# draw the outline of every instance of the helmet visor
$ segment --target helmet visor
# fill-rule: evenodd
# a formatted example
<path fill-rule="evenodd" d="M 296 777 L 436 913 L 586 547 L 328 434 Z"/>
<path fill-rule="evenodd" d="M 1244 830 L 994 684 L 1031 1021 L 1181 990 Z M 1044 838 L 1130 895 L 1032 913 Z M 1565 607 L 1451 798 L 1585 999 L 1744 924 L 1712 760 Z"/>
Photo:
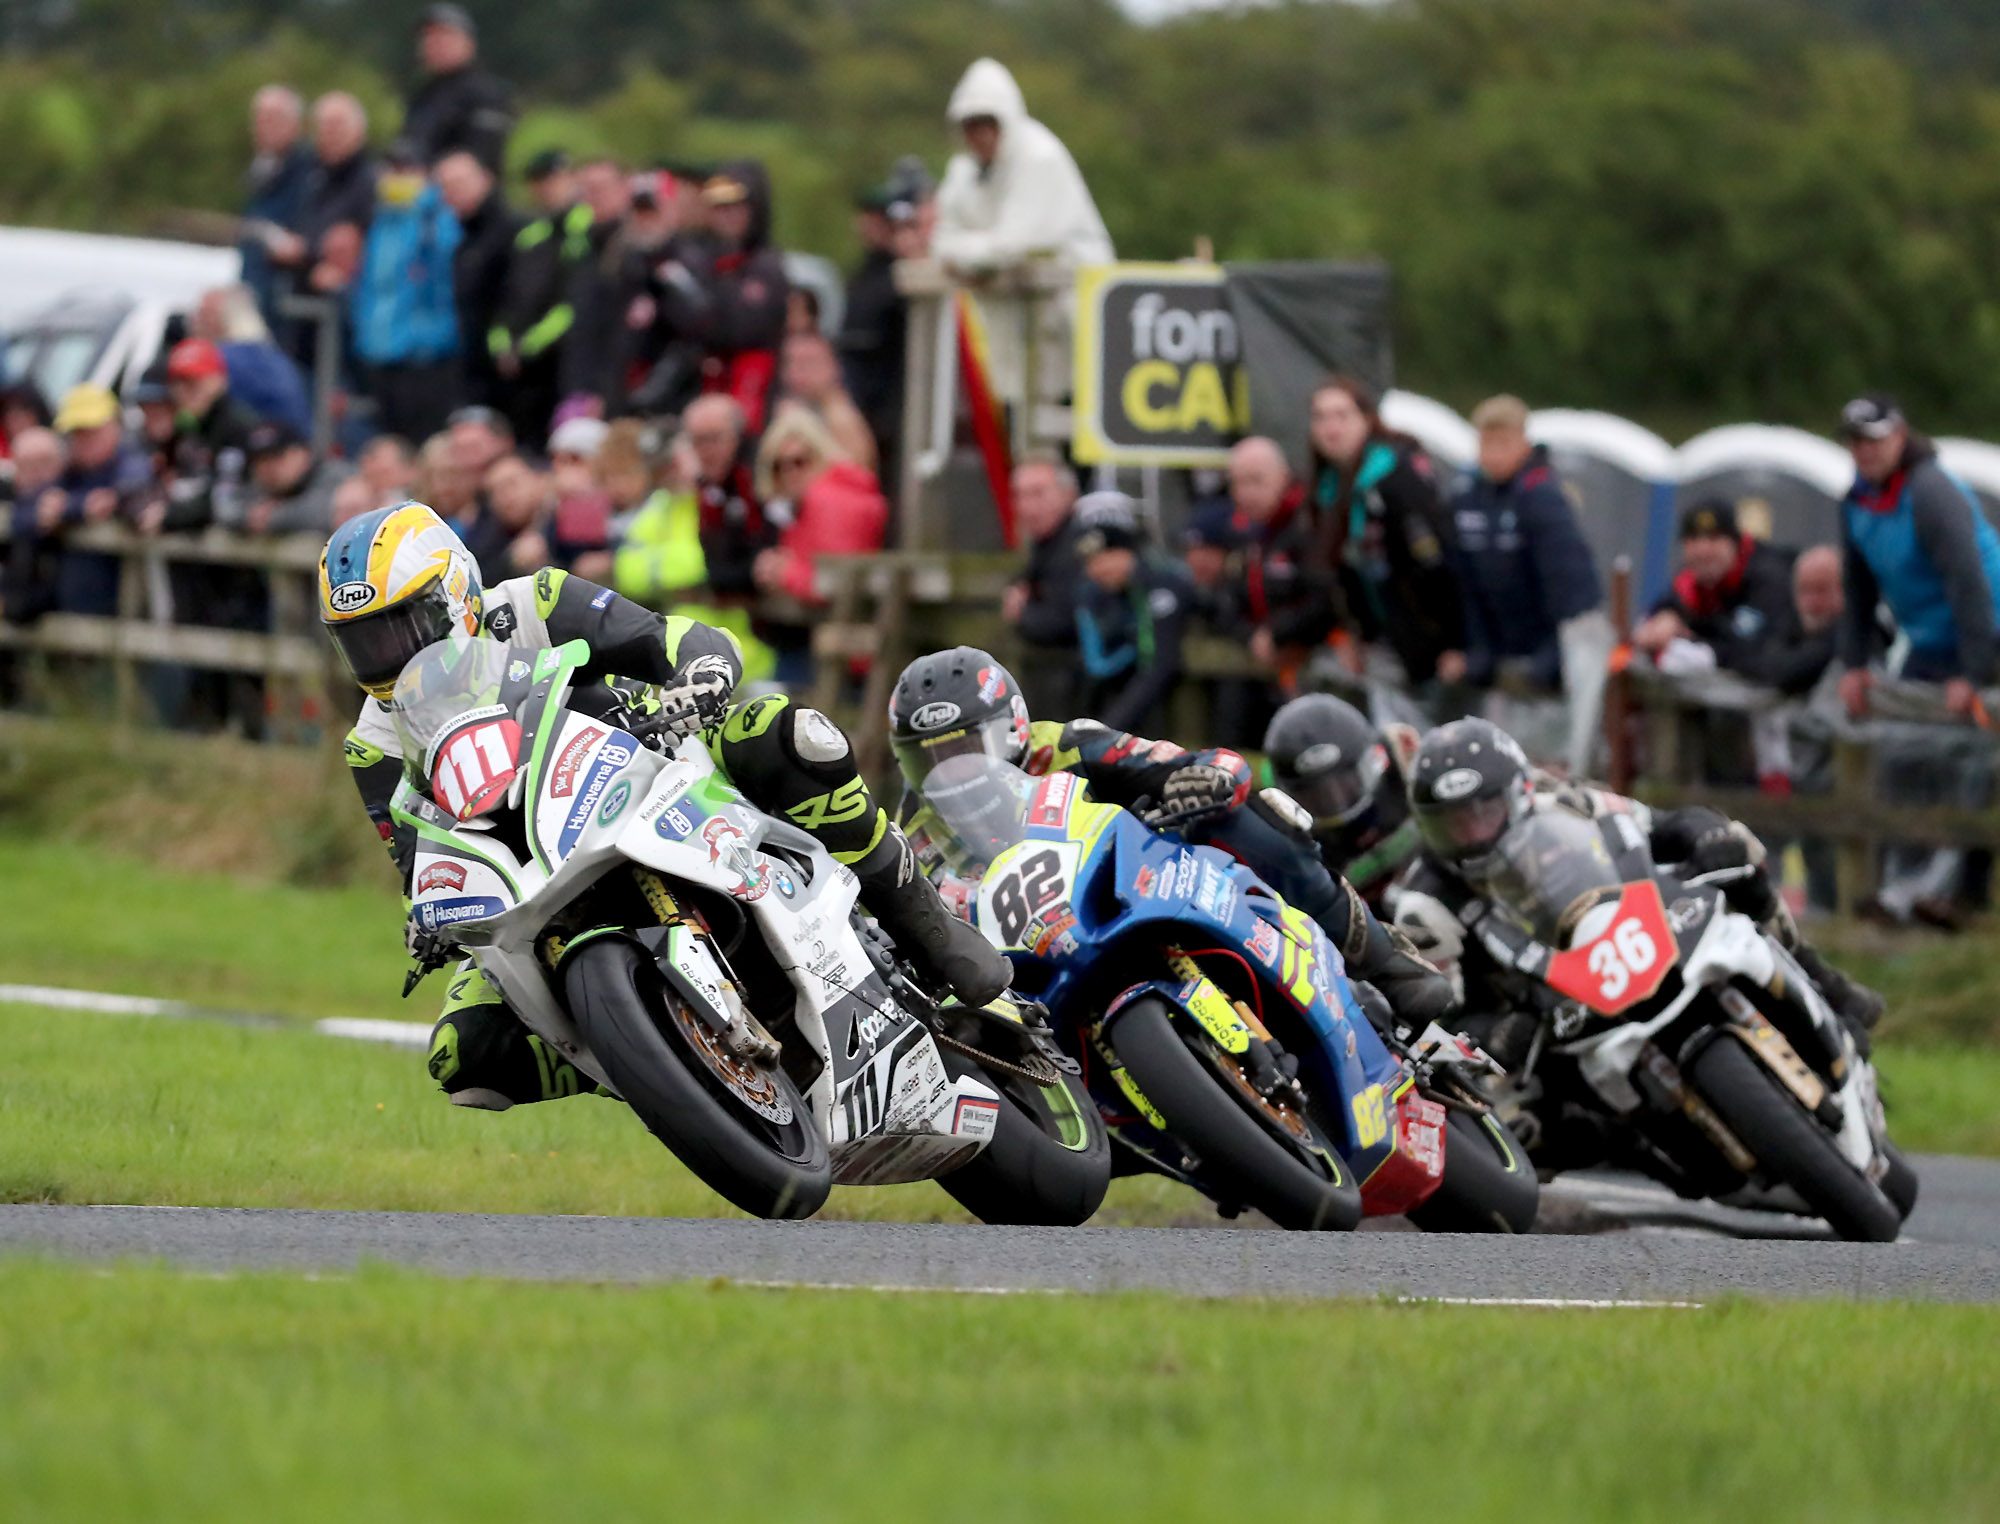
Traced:
<path fill-rule="evenodd" d="M 901 771 L 911 788 L 921 790 L 928 776 L 942 762 L 958 756 L 980 756 L 1015 765 L 1021 760 L 1020 727 L 1013 715 L 1004 713 L 955 731 L 938 735 L 895 739 L 893 746 Z"/>
<path fill-rule="evenodd" d="M 1281 779 L 1284 789 L 1313 816 L 1316 828 L 1326 830 L 1347 824 L 1361 814 L 1373 799 L 1376 786 L 1382 777 L 1387 765 L 1384 750 L 1378 743 L 1357 759 L 1294 781 Z"/>
<path fill-rule="evenodd" d="M 429 646 L 449 637 L 456 624 L 441 578 L 419 592 L 377 612 L 325 625 L 345 666 L 357 684 L 379 699 L 388 699 L 406 663 Z"/>
<path fill-rule="evenodd" d="M 1427 845 L 1442 858 L 1455 864 L 1490 850 L 1506 830 L 1511 814 L 1509 797 L 1505 793 L 1456 803 L 1428 805 L 1417 812 L 1419 828 Z"/>

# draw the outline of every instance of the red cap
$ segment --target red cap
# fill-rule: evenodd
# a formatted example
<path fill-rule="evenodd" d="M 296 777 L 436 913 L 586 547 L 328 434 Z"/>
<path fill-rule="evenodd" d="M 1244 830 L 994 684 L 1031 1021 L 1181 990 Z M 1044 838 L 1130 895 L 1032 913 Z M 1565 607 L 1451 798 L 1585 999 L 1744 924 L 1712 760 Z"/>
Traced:
<path fill-rule="evenodd" d="M 203 339 L 187 339 L 174 346 L 168 357 L 167 374 L 170 379 L 183 380 L 226 375 L 226 364 L 218 347 L 210 341 Z"/>

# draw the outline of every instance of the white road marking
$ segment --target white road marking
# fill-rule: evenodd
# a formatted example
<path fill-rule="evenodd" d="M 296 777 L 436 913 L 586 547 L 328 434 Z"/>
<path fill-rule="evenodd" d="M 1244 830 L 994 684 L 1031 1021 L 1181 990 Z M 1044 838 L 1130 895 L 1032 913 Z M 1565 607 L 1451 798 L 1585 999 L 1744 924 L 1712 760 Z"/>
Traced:
<path fill-rule="evenodd" d="M 0 1004 L 21 1004 L 51 1009 L 138 1016 L 231 1021 L 241 1024 L 274 1026 L 293 1025 L 286 1018 L 268 1014 L 222 1011 L 173 1000 L 33 985 L 0 984 Z M 311 1029 L 323 1035 L 419 1049 L 428 1047 L 431 1029 L 428 1023 L 356 1018 L 328 1018 L 314 1022 Z"/>

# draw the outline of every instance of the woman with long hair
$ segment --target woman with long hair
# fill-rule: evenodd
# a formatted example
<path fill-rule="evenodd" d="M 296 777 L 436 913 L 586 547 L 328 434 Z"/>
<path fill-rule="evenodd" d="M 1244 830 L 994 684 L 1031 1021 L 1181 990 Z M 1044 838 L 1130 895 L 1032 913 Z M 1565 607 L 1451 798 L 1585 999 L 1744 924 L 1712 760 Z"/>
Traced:
<path fill-rule="evenodd" d="M 1436 678 L 1441 658 L 1463 652 L 1461 597 L 1450 561 L 1450 527 L 1429 462 L 1413 440 L 1384 428 L 1373 391 L 1355 377 L 1335 374 L 1322 383 L 1310 399 L 1309 431 L 1313 464 L 1310 494 L 1316 520 L 1309 560 L 1314 569 L 1337 580 L 1344 606 L 1342 624 L 1364 642 L 1384 644 L 1395 654 L 1412 686 Z"/>

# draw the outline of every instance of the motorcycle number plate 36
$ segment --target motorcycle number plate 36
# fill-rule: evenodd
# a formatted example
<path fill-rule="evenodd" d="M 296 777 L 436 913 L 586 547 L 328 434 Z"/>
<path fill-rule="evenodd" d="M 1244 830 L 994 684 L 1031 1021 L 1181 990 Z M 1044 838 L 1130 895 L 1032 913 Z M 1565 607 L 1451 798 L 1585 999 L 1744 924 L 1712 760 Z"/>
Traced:
<path fill-rule="evenodd" d="M 1579 1000 L 1602 1015 L 1616 1015 L 1654 995 L 1677 960 L 1677 945 L 1658 886 L 1650 881 L 1627 884 L 1607 919 L 1600 908 L 1586 917 L 1586 926 L 1595 922 L 1594 935 L 1552 958 L 1545 979 L 1552 988 Z"/>

